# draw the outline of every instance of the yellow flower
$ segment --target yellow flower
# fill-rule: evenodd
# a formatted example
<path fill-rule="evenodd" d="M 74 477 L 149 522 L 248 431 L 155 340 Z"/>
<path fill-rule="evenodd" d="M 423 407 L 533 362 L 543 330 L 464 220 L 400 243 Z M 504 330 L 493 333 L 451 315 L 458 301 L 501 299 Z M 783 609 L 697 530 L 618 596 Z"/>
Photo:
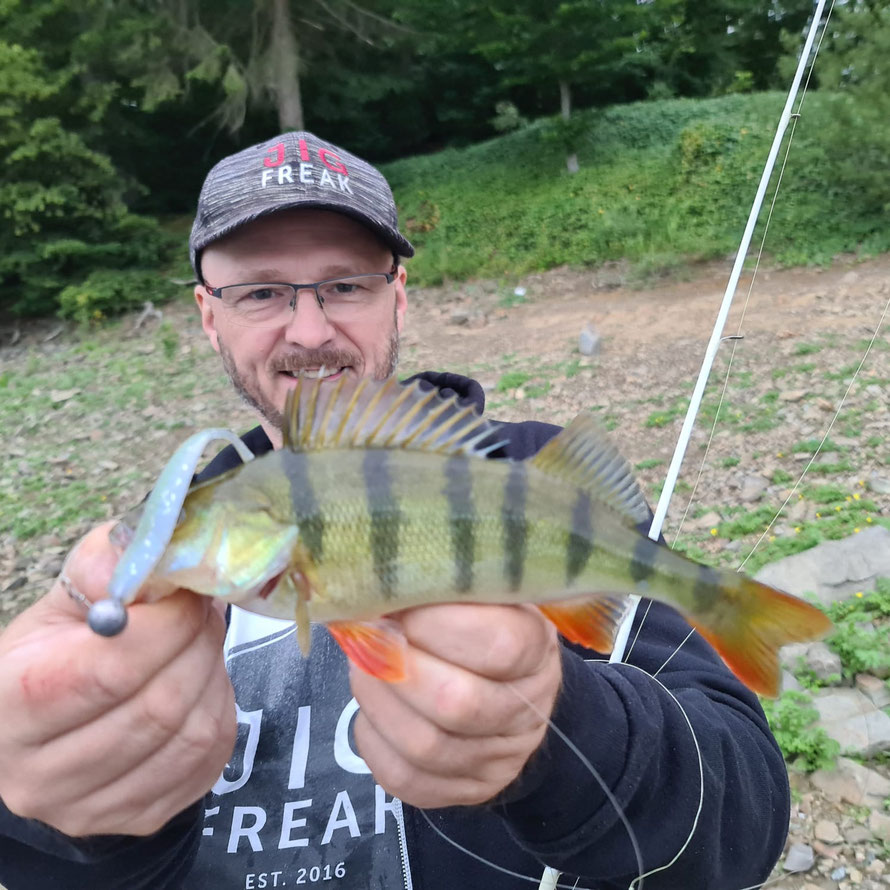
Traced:
<path fill-rule="evenodd" d="M 861 497 L 859 493 L 857 492 L 858 493 L 854 493 L 853 498 L 855 500 L 861 500 Z"/>
<path fill-rule="evenodd" d="M 866 520 L 867 523 L 872 523 L 872 521 L 871 517 L 867 517 Z"/>
<path fill-rule="evenodd" d="M 840 512 L 842 508 L 839 505 L 835 507 L 835 511 L 838 512 Z"/>
<path fill-rule="evenodd" d="M 856 592 L 855 596 L 858 598 L 863 598 L 863 593 L 861 592 Z"/>
<path fill-rule="evenodd" d="M 864 480 L 860 480 L 859 479 L 858 484 L 860 487 L 864 487 L 865 486 L 865 482 Z"/>
<path fill-rule="evenodd" d="M 856 527 L 858 528 L 854 528 L 854 533 L 858 533 L 857 534 L 860 532 L 860 528 Z"/>
<path fill-rule="evenodd" d="M 718 532 L 719 531 L 715 528 L 711 528 L 710 533 L 712 536 L 716 536 Z"/>
<path fill-rule="evenodd" d="M 815 514 L 817 518 L 821 518 L 822 515 L 821 512 L 818 512 Z"/>
<path fill-rule="evenodd" d="M 777 457 L 781 458 L 785 455 L 781 452 L 778 452 L 777 455 Z"/>
<path fill-rule="evenodd" d="M 768 539 L 771 542 L 775 541 L 776 539 L 774 535 L 770 535 Z"/>

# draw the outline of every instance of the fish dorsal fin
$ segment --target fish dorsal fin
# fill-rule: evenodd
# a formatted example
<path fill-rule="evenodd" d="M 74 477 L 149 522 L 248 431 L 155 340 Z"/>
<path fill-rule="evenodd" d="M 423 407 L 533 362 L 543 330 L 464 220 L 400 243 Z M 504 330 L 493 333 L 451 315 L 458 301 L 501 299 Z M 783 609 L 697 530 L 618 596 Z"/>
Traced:
<path fill-rule="evenodd" d="M 473 405 L 461 405 L 457 397 L 445 398 L 434 388 L 423 388 L 419 380 L 404 386 L 393 376 L 382 381 L 366 378 L 355 379 L 344 376 L 332 384 L 313 379 L 301 379 L 286 398 L 283 446 L 296 451 L 366 448 L 401 448 L 447 454 L 471 454 L 484 456 L 504 443 L 494 441 L 496 427 L 481 416 Z"/>
<path fill-rule="evenodd" d="M 634 477 L 628 464 L 592 417 L 579 414 L 570 424 L 544 446 L 531 460 L 531 464 L 543 473 L 560 478 L 585 490 L 600 501 L 609 505 L 631 524 L 636 525 L 646 522 L 650 517 L 648 504 Z"/>

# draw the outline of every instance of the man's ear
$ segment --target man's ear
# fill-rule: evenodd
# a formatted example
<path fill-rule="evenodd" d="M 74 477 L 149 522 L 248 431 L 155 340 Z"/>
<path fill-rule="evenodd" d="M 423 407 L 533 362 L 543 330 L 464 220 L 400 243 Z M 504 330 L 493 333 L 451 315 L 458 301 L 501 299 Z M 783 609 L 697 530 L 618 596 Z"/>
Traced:
<path fill-rule="evenodd" d="M 407 275 L 405 267 L 399 264 L 395 279 L 396 293 L 396 307 L 395 305 L 397 330 L 401 333 L 407 308 L 407 302 L 406 283 Z"/>
<path fill-rule="evenodd" d="M 196 285 L 194 292 L 195 298 L 201 314 L 203 329 L 215 351 L 219 352 L 218 334 L 216 329 L 213 308 L 213 300 L 215 299 L 208 294 L 202 285 Z"/>

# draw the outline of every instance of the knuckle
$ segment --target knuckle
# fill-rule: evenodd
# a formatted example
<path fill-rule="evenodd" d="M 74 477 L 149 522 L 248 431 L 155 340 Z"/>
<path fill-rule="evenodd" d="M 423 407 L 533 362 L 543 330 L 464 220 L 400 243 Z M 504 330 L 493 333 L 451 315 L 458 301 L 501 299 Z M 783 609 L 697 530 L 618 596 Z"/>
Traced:
<path fill-rule="evenodd" d="M 436 690 L 435 703 L 437 720 L 447 728 L 455 729 L 477 721 L 482 715 L 482 694 L 479 681 L 471 673 L 453 675 Z"/>
<path fill-rule="evenodd" d="M 182 690 L 178 683 L 162 681 L 157 681 L 144 691 L 140 699 L 139 717 L 141 725 L 150 732 L 154 731 L 160 738 L 169 738 L 178 734 L 182 729 L 188 713 L 188 707 L 183 698 Z"/>

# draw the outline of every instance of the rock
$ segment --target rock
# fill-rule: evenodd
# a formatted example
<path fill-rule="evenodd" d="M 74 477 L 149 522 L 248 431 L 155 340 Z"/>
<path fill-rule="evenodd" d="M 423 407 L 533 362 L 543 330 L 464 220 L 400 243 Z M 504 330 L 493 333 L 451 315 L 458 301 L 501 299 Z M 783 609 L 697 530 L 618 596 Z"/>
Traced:
<path fill-rule="evenodd" d="M 721 516 L 716 511 L 710 511 L 694 520 L 694 526 L 699 529 L 708 530 L 717 526 L 722 520 Z"/>
<path fill-rule="evenodd" d="M 855 824 L 843 830 L 844 839 L 847 844 L 862 844 L 872 841 L 874 837 L 872 833 L 866 826 L 859 824 Z"/>
<path fill-rule="evenodd" d="M 826 680 L 830 677 L 840 675 L 842 671 L 841 658 L 824 643 L 818 641 L 808 645 L 805 657 L 805 664 L 815 675 L 820 680 Z"/>
<path fill-rule="evenodd" d="M 845 867 L 839 866 L 830 873 L 830 879 L 834 881 L 840 881 L 844 879 L 847 875 L 847 871 Z"/>
<path fill-rule="evenodd" d="M 855 679 L 856 688 L 872 701 L 876 708 L 886 708 L 890 703 L 890 689 L 884 681 L 877 677 L 870 674 L 858 674 Z"/>
<path fill-rule="evenodd" d="M 758 580 L 799 596 L 807 592 L 813 593 L 821 604 L 826 605 L 848 598 L 857 592 L 873 589 L 876 578 L 890 576 L 890 530 L 879 526 L 870 528 L 840 541 L 828 541 L 802 553 L 790 556 L 764 567 L 756 576 Z"/>
<path fill-rule="evenodd" d="M 856 806 L 868 806 L 875 809 L 881 809 L 885 798 L 890 796 L 890 781 L 881 774 L 845 757 L 838 757 L 836 770 L 818 770 L 810 776 L 810 783 L 834 802 L 846 802 Z"/>
<path fill-rule="evenodd" d="M 449 320 L 450 324 L 458 326 L 467 325 L 470 317 L 467 309 L 457 308 L 450 313 Z"/>
<path fill-rule="evenodd" d="M 795 403 L 800 401 L 805 398 L 807 394 L 807 390 L 794 390 L 792 391 L 788 391 L 780 392 L 778 397 L 780 401 L 791 403 Z"/>
<path fill-rule="evenodd" d="M 747 476 L 742 479 L 741 489 L 739 497 L 744 502 L 750 503 L 759 500 L 763 495 L 767 487 L 767 482 L 762 478 L 758 476 Z"/>
<path fill-rule="evenodd" d="M 801 843 L 795 843 L 790 846 L 782 867 L 785 871 L 797 873 L 807 871 L 812 868 L 815 862 L 815 856 L 813 850 L 809 845 Z"/>
<path fill-rule="evenodd" d="M 869 828 L 875 837 L 885 842 L 890 842 L 890 815 L 876 810 L 870 814 L 869 821 Z"/>
<path fill-rule="evenodd" d="M 579 350 L 582 355 L 587 356 L 594 356 L 599 352 L 601 344 L 601 336 L 593 329 L 591 325 L 587 324 L 580 333 L 579 338 Z"/>
<path fill-rule="evenodd" d="M 844 839 L 838 827 L 835 823 L 825 819 L 816 822 L 814 829 L 815 838 L 827 844 L 836 844 L 842 842 Z"/>
<path fill-rule="evenodd" d="M 880 476 L 876 472 L 872 472 L 866 480 L 866 486 L 868 490 L 880 494 L 890 494 L 890 479 Z"/>
<path fill-rule="evenodd" d="M 842 752 L 869 757 L 890 749 L 890 716 L 875 707 L 871 700 L 857 689 L 840 689 L 831 691 L 821 690 L 814 695 L 813 702 L 820 715 L 820 726 L 840 744 Z"/>
<path fill-rule="evenodd" d="M 783 670 L 781 674 L 780 691 L 803 691 L 803 687 L 791 671 Z"/>
<path fill-rule="evenodd" d="M 80 394 L 81 389 L 77 388 L 64 390 L 50 390 L 50 399 L 53 404 L 60 404 Z"/>

